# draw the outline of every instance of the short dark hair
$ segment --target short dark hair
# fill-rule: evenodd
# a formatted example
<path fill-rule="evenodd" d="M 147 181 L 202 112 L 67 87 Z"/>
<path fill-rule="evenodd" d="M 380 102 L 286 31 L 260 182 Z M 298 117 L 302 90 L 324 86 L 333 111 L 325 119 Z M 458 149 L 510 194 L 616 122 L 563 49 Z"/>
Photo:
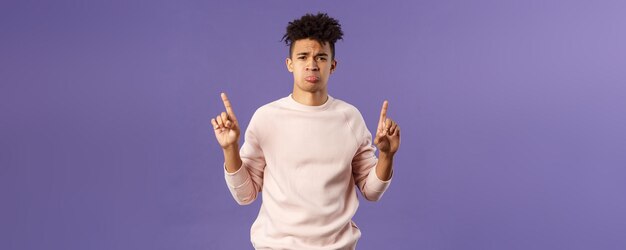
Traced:
<path fill-rule="evenodd" d="M 286 44 L 290 46 L 289 53 L 289 57 L 291 57 L 293 50 L 293 46 L 296 41 L 302 39 L 311 39 L 316 41 L 323 45 L 327 42 L 329 43 L 331 50 L 331 58 L 334 59 L 335 51 L 335 41 L 342 39 L 343 33 L 341 29 L 341 26 L 337 20 L 330 17 L 325 13 L 320 13 L 315 15 L 311 14 L 306 14 L 299 19 L 297 19 L 289 23 L 286 29 L 286 32 L 281 41 L 285 41 Z"/>

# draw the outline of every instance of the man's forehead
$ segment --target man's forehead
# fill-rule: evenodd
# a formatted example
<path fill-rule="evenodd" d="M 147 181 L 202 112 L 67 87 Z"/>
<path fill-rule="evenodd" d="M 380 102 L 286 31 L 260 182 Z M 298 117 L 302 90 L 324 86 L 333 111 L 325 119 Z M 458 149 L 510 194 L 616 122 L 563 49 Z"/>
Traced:
<path fill-rule="evenodd" d="M 330 53 L 330 47 L 328 42 L 325 42 L 323 45 L 319 42 L 315 40 L 309 39 L 303 39 L 295 41 L 294 46 L 294 52 L 297 53 L 308 53 L 312 52 L 323 53 Z"/>

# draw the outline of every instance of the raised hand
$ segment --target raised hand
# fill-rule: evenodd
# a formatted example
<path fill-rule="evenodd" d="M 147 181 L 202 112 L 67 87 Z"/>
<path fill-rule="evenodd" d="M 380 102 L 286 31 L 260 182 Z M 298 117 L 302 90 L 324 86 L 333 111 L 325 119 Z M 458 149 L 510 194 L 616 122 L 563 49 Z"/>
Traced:
<path fill-rule="evenodd" d="M 380 152 L 388 155 L 389 156 L 393 156 L 397 151 L 399 147 L 400 141 L 400 127 L 391 119 L 387 117 L 388 102 L 385 100 L 382 107 L 376 135 L 374 142 L 378 148 Z"/>
<path fill-rule="evenodd" d="M 223 112 L 215 118 L 211 119 L 217 141 L 223 149 L 226 149 L 234 146 L 238 146 L 238 142 L 240 134 L 240 130 L 238 122 L 236 117 L 233 111 L 230 101 L 225 93 L 221 93 L 221 97 L 226 110 L 226 112 Z"/>

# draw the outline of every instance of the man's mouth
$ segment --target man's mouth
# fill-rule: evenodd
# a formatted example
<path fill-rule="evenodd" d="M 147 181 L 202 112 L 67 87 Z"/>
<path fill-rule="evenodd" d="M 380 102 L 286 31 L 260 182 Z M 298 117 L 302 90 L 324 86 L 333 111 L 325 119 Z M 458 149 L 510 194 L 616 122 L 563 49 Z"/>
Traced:
<path fill-rule="evenodd" d="M 315 83 L 319 81 L 320 79 L 319 77 L 315 76 L 307 76 L 306 78 L 305 76 L 305 80 L 308 82 Z"/>

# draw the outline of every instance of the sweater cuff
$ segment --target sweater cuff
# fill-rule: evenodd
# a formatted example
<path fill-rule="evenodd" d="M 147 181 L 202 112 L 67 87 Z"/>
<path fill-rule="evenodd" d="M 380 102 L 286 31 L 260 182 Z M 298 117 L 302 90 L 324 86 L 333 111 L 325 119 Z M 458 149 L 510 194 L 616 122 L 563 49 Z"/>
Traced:
<path fill-rule="evenodd" d="M 248 171 L 243 170 L 245 167 L 242 163 L 242 166 L 236 171 L 232 173 L 229 173 L 226 169 L 225 162 L 224 164 L 224 172 L 226 181 L 228 185 L 232 188 L 238 188 L 244 185 L 248 182 L 249 182 L 250 178 Z"/>
<path fill-rule="evenodd" d="M 387 189 L 391 182 L 393 178 L 393 168 L 392 171 L 390 180 L 384 181 L 380 179 L 379 179 L 376 173 L 376 170 L 377 166 L 373 167 L 368 175 L 367 179 L 366 184 L 369 190 L 376 192 L 382 193 Z"/>

